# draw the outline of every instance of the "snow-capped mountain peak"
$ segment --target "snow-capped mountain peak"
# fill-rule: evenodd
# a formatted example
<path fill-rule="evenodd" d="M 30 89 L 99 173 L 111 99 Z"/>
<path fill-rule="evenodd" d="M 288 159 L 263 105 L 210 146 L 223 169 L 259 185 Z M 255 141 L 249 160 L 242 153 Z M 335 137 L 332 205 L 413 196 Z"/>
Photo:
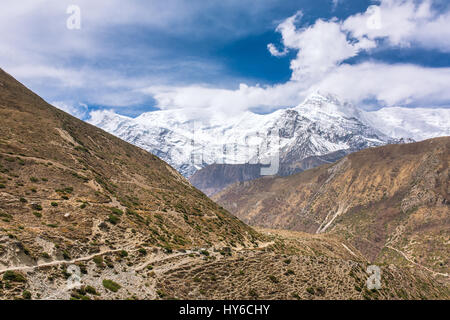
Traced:
<path fill-rule="evenodd" d="M 349 118 L 353 117 L 358 118 L 360 117 L 360 111 L 355 106 L 351 104 L 346 102 L 342 102 L 336 95 L 319 91 L 316 91 L 311 94 L 300 104 L 293 109 L 301 113 L 319 120 L 325 117 L 329 117 L 333 118 L 338 117 L 345 117 Z"/>
<path fill-rule="evenodd" d="M 308 96 L 303 102 L 294 108 L 278 110 L 272 113 L 263 115 L 247 112 L 225 119 L 213 115 L 207 119 L 198 120 L 181 110 L 164 110 L 144 113 L 136 118 L 125 117 L 110 111 L 94 111 L 89 122 L 129 142 L 149 151 L 165 160 L 187 177 L 198 170 L 213 163 L 227 164 L 265 163 L 275 154 L 279 155 L 280 163 L 293 163 L 312 156 L 321 156 L 339 151 L 351 152 L 369 147 L 398 142 L 395 138 L 426 137 L 425 131 L 430 131 L 431 135 L 442 134 L 450 134 L 449 110 L 437 110 L 437 115 L 424 109 L 415 110 L 427 116 L 412 115 L 414 111 L 410 108 L 406 113 L 390 107 L 374 112 L 365 112 L 347 102 L 343 102 L 335 95 L 317 91 Z M 417 118 L 421 118 L 421 123 L 417 126 Z"/>

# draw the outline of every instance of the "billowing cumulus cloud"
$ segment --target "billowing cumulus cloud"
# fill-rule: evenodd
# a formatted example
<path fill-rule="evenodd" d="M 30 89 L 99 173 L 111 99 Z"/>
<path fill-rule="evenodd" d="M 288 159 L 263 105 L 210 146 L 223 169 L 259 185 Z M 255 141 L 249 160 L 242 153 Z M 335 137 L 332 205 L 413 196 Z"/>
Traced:
<path fill-rule="evenodd" d="M 302 16 L 301 11 L 281 22 L 276 29 L 282 36 L 280 45 L 270 43 L 267 47 L 270 53 L 276 57 L 285 56 L 290 50 L 297 53 L 290 65 L 292 72 L 291 80 L 287 83 L 270 86 L 249 86 L 241 84 L 236 90 L 218 89 L 200 86 L 180 87 L 151 87 L 144 90 L 154 96 L 161 108 L 203 108 L 211 110 L 227 110 L 227 112 L 240 112 L 253 108 L 269 111 L 280 107 L 296 105 L 310 92 L 316 90 L 329 91 L 356 104 L 363 104 L 366 100 L 375 101 L 381 106 L 419 106 L 426 107 L 443 106 L 450 107 L 450 94 L 448 87 L 450 80 L 450 68 L 429 68 L 411 64 L 389 64 L 381 62 L 369 61 L 353 64 L 346 63 L 347 59 L 357 56 L 363 51 L 369 52 L 376 48 L 380 49 L 392 47 L 414 47 L 438 50 L 446 52 L 450 46 L 450 12 L 439 12 L 433 11 L 430 0 L 421 3 L 398 0 L 382 0 L 379 5 L 370 6 L 365 12 L 351 16 L 342 21 L 335 18 L 330 20 L 317 19 L 313 24 L 300 27 Z"/>
<path fill-rule="evenodd" d="M 391 46 L 417 46 L 429 49 L 435 49 L 450 53 L 450 12 L 439 12 L 432 10 L 432 1 L 428 0 L 418 3 L 412 1 L 398 0 L 383 0 L 379 6 L 374 5 L 369 7 L 366 12 L 352 16 L 345 20 L 343 25 L 343 29 L 349 31 L 353 37 L 360 39 L 366 37 L 371 40 L 376 39 L 386 39 Z"/>

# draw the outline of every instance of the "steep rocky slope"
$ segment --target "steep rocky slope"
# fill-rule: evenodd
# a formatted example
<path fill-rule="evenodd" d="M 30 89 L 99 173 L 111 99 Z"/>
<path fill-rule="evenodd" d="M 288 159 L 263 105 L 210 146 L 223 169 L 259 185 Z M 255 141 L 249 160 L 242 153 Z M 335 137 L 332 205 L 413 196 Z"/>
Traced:
<path fill-rule="evenodd" d="M 214 197 L 221 204 L 247 223 L 257 226 L 304 231 L 311 233 L 326 233 L 335 234 L 349 241 L 363 253 L 371 261 L 403 264 L 423 267 L 443 277 L 448 281 L 448 274 L 450 270 L 450 258 L 448 254 L 450 250 L 450 187 L 449 183 L 450 137 L 442 137 L 415 143 L 386 146 L 368 149 L 351 154 L 336 163 L 322 166 L 288 177 L 267 177 L 252 181 L 235 184 Z"/>
<path fill-rule="evenodd" d="M 186 179 L 160 159 L 97 128 L 81 121 L 49 105 L 0 69 L 0 271 L 23 266 L 34 266 L 57 260 L 68 261 L 108 251 L 133 250 L 149 247 L 159 247 L 169 251 L 178 248 L 220 246 L 247 246 L 257 242 L 259 235 L 213 202 L 202 193 L 190 185 Z"/>

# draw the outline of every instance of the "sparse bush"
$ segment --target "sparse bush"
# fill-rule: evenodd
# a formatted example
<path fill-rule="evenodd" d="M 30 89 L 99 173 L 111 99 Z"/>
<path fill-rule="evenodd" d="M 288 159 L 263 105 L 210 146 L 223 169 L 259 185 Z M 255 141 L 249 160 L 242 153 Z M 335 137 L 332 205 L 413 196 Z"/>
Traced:
<path fill-rule="evenodd" d="M 173 253 L 173 249 L 172 248 L 167 246 L 167 247 L 164 248 L 165 253 L 169 254 Z"/>
<path fill-rule="evenodd" d="M 273 282 L 274 283 L 278 283 L 279 281 L 274 275 L 270 275 L 269 278 L 269 280 Z"/>
<path fill-rule="evenodd" d="M 285 275 L 289 276 L 290 275 L 294 275 L 295 273 L 292 269 L 288 269 L 285 274 Z"/>
<path fill-rule="evenodd" d="M 94 287 L 88 285 L 88 286 L 85 287 L 86 294 L 87 293 L 94 295 L 99 295 L 99 294 Z"/>
<path fill-rule="evenodd" d="M 121 250 L 119 253 L 120 257 L 122 257 L 123 258 L 128 256 L 128 252 L 124 250 Z"/>
<path fill-rule="evenodd" d="M 141 248 L 138 250 L 140 254 L 145 255 L 147 254 L 147 250 L 143 248 Z"/>
<path fill-rule="evenodd" d="M 120 222 L 119 216 L 118 218 L 116 215 L 112 214 L 110 214 L 108 219 L 108 223 L 109 222 L 114 225 L 115 225 Z"/>
<path fill-rule="evenodd" d="M 119 216 L 123 214 L 123 211 L 117 208 L 111 208 L 111 212 L 114 214 L 119 215 Z"/>
<path fill-rule="evenodd" d="M 3 184 L 1 183 L 0 183 L 0 189 L 3 189 L 7 187 Z"/>
<path fill-rule="evenodd" d="M 37 203 L 33 203 L 31 206 L 33 210 L 41 211 L 42 210 L 42 206 L 41 205 Z"/>
<path fill-rule="evenodd" d="M 22 294 L 22 297 L 26 300 L 30 300 L 32 297 L 32 295 L 30 291 L 24 290 Z"/>
<path fill-rule="evenodd" d="M 307 288 L 306 289 L 306 290 L 309 294 L 314 295 L 315 293 L 315 292 L 314 288 L 310 287 L 309 287 Z"/>
<path fill-rule="evenodd" d="M 51 202 L 51 206 L 56 207 L 58 206 L 58 203 L 56 202 Z"/>
<path fill-rule="evenodd" d="M 121 287 L 119 284 L 111 280 L 106 279 L 102 281 L 103 286 L 107 289 L 113 292 L 117 292 Z"/>
<path fill-rule="evenodd" d="M 24 198 L 22 196 L 19 200 L 20 202 L 25 203 L 28 201 Z"/>
<path fill-rule="evenodd" d="M 35 217 L 40 218 L 42 217 L 42 214 L 39 212 L 34 211 L 33 214 Z"/>
<path fill-rule="evenodd" d="M 13 271 L 6 271 L 3 275 L 3 280 L 7 281 L 16 282 L 25 282 L 27 281 L 25 277 L 21 274 Z"/>
<path fill-rule="evenodd" d="M 156 292 L 160 298 L 162 298 L 167 295 L 161 290 L 157 290 Z"/>
<path fill-rule="evenodd" d="M 40 255 L 45 259 L 50 259 L 50 255 L 46 252 L 44 252 Z"/>
<path fill-rule="evenodd" d="M 94 257 L 93 260 L 95 264 L 99 267 L 102 267 L 103 265 L 103 257 L 100 255 L 98 255 Z"/>
<path fill-rule="evenodd" d="M 292 292 L 292 297 L 298 300 L 301 300 L 301 298 L 298 294 L 294 292 L 293 294 Z"/>
<path fill-rule="evenodd" d="M 68 252 L 67 252 L 65 249 L 62 253 L 64 259 L 66 260 L 70 260 L 70 256 Z"/>
<path fill-rule="evenodd" d="M 40 180 L 37 178 L 32 176 L 31 178 L 30 176 L 30 181 L 34 183 L 36 183 Z"/>

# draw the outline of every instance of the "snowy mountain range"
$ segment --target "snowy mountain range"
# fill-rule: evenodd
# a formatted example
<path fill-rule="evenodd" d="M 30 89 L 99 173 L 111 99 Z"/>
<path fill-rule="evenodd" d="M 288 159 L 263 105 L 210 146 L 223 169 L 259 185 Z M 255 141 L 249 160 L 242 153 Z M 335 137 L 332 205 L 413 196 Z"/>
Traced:
<path fill-rule="evenodd" d="M 268 164 L 276 156 L 281 163 L 297 162 L 312 156 L 322 156 L 342 151 L 351 152 L 374 146 L 411 140 L 421 140 L 437 136 L 450 135 L 450 109 L 425 109 L 385 108 L 371 112 L 363 111 L 348 103 L 340 101 L 336 96 L 330 94 L 314 93 L 296 108 L 282 109 L 269 114 L 259 114 L 247 112 L 233 118 L 225 118 L 213 115 L 202 118 L 190 116 L 179 110 L 164 110 L 144 113 L 135 118 L 119 115 L 112 111 L 105 110 L 92 112 L 89 122 L 115 135 L 156 155 L 166 161 L 184 175 L 188 177 L 200 169 L 212 164 Z"/>

